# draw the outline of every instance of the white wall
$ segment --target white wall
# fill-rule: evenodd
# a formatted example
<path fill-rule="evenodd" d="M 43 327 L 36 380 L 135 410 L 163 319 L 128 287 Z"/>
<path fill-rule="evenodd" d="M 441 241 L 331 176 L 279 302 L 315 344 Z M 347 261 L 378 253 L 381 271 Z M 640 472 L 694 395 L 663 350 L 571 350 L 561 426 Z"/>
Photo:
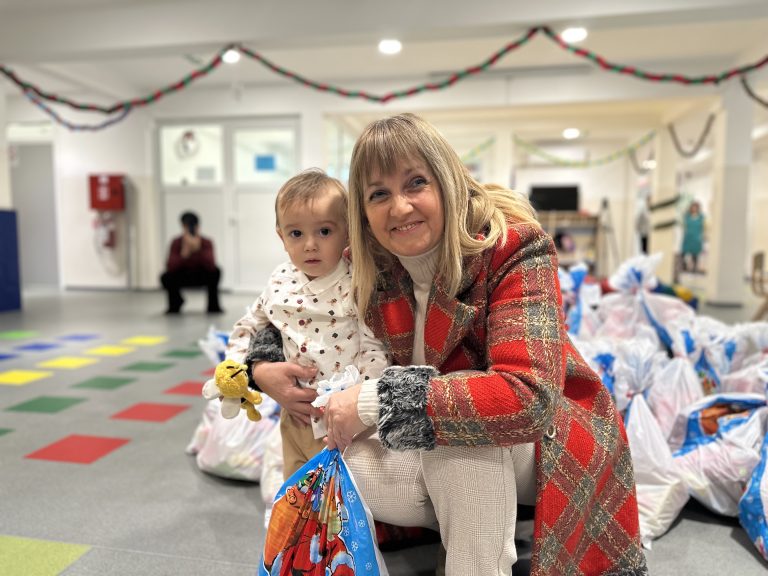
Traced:
<path fill-rule="evenodd" d="M 614 232 L 614 238 L 607 238 L 610 243 L 607 247 L 610 258 L 608 262 L 616 265 L 613 244 L 614 240 L 619 262 L 632 255 L 633 244 L 624 240 L 634 236 L 633 219 L 635 204 L 634 190 L 630 191 L 627 184 L 630 167 L 625 157 L 613 162 L 589 168 L 576 168 L 553 166 L 539 166 L 517 167 L 516 172 L 516 189 L 527 194 L 533 184 L 576 184 L 579 188 L 579 195 L 580 210 L 593 215 L 600 214 L 601 200 L 607 197 L 610 214 L 610 224 Z M 591 159 L 601 158 L 627 145 L 624 141 L 588 146 Z M 580 145 L 574 144 L 573 149 L 580 149 Z"/>

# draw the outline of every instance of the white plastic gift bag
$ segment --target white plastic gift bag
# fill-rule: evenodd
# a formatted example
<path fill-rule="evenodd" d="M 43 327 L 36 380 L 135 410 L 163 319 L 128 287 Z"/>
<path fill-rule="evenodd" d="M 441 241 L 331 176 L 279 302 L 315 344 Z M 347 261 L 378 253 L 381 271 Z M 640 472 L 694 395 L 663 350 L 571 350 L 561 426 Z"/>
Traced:
<path fill-rule="evenodd" d="M 267 396 L 262 395 L 263 403 L 257 407 L 263 418 L 257 422 L 250 421 L 242 409 L 235 418 L 229 419 L 221 416 L 221 402 L 217 399 L 210 400 L 205 407 L 201 422 L 194 434 L 192 441 L 187 449 L 188 453 L 195 454 L 198 467 L 204 471 L 220 477 L 249 481 L 258 481 L 262 470 L 266 438 L 274 428 L 278 427 L 279 407 L 275 401 Z"/>
<path fill-rule="evenodd" d="M 765 398 L 757 395 L 740 394 L 707 396 L 691 410 L 688 418 L 689 430 L 682 447 L 673 454 L 675 463 L 692 496 L 703 505 L 716 513 L 734 517 L 738 515 L 738 502 L 760 457 L 760 447 L 764 435 L 765 423 L 768 413 L 765 408 Z"/>
<path fill-rule="evenodd" d="M 754 470 L 744 493 L 739 502 L 739 520 L 753 543 L 763 558 L 768 561 L 768 434 L 764 434 L 760 455 L 760 461 Z"/>
<path fill-rule="evenodd" d="M 653 382 L 646 394 L 648 404 L 657 421 L 665 439 L 670 436 L 678 414 L 688 406 L 704 397 L 704 393 L 697 375 L 688 359 L 678 357 L 670 360 L 667 365 L 657 370 L 652 377 Z"/>
<path fill-rule="evenodd" d="M 625 417 L 627 435 L 634 467 L 639 515 L 641 539 L 644 546 L 650 549 L 652 540 L 664 534 L 669 528 L 689 499 L 688 491 L 676 468 L 665 438 L 642 395 L 638 395 L 632 398 Z"/>

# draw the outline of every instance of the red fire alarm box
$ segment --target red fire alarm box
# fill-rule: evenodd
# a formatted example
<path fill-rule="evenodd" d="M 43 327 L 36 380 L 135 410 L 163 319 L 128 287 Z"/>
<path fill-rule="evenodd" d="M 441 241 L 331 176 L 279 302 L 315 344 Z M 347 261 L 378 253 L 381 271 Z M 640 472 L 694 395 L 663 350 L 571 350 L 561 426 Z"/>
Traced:
<path fill-rule="evenodd" d="M 125 196 L 124 175 L 115 175 L 99 174 L 99 175 L 89 175 L 90 193 L 90 201 L 91 209 L 99 211 L 123 211 L 125 208 Z"/>

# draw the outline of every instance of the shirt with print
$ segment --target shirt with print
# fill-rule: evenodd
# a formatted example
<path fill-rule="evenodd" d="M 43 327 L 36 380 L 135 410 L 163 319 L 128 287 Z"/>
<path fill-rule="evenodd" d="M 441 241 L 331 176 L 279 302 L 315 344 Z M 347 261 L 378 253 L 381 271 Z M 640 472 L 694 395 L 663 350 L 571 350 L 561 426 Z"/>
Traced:
<path fill-rule="evenodd" d="M 334 271 L 324 276 L 311 280 L 290 262 L 280 265 L 273 271 L 263 292 L 241 319 L 236 322 L 228 342 L 226 358 L 243 363 L 252 336 L 270 324 L 281 331 L 285 360 L 318 368 L 317 374 L 312 382 L 302 382 L 303 386 L 316 388 L 316 382 L 329 379 L 349 365 L 356 365 L 363 380 L 378 378 L 389 363 L 384 346 L 365 325 L 363 319 L 358 319 L 357 310 L 352 298 L 350 264 L 342 258 Z"/>

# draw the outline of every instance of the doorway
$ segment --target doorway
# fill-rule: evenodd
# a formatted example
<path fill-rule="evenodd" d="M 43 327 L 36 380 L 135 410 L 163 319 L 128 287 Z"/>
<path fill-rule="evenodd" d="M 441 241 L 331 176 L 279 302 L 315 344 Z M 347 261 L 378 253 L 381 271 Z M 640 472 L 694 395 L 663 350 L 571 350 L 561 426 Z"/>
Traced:
<path fill-rule="evenodd" d="M 201 233 L 213 240 L 216 258 L 222 270 L 222 287 L 233 291 L 254 292 L 264 287 L 269 273 L 287 258 L 275 233 L 274 202 L 279 186 L 299 170 L 299 119 L 295 117 L 259 118 L 163 123 L 158 128 L 159 174 L 163 217 L 163 239 L 165 251 L 173 238 L 181 233 L 180 214 L 189 210 L 196 212 L 200 218 Z"/>
<path fill-rule="evenodd" d="M 60 282 L 58 255 L 56 205 L 54 189 L 53 160 L 53 146 L 49 143 L 11 143 L 9 148 L 10 152 L 10 171 L 12 204 L 17 212 L 17 219 L 22 290 L 27 290 L 35 288 L 59 288 Z"/>

